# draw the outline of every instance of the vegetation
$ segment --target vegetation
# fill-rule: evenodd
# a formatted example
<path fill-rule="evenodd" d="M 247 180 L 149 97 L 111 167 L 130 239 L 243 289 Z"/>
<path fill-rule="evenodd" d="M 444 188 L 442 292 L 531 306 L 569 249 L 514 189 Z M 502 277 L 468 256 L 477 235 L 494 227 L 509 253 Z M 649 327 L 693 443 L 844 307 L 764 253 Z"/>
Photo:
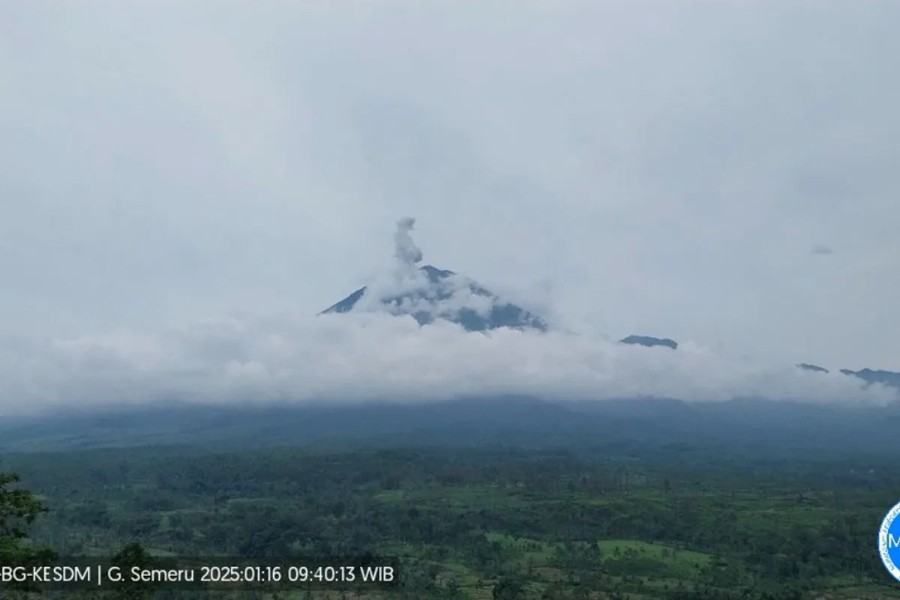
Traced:
<path fill-rule="evenodd" d="M 26 562 L 36 557 L 46 556 L 46 549 L 33 546 L 28 543 L 26 526 L 34 522 L 38 515 L 47 510 L 31 492 L 17 487 L 20 478 L 18 474 L 0 472 L 0 561 L 4 564 L 18 564 Z"/>
<path fill-rule="evenodd" d="M 14 473 L 0 472 L 0 566 L 25 566 L 51 560 L 55 554 L 49 549 L 30 543 L 27 536 L 27 528 L 40 514 L 46 510 L 42 503 L 29 491 L 18 488 L 19 476 Z M 10 585 L 6 587 L 27 591 L 33 588 L 29 585 Z"/>
<path fill-rule="evenodd" d="M 152 555 L 307 557 L 376 555 L 400 557 L 402 586 L 392 591 L 367 591 L 351 587 L 274 594 L 279 598 L 474 598 L 478 599 L 659 598 L 687 599 L 874 598 L 900 597 L 873 549 L 876 530 L 885 511 L 897 501 L 900 471 L 887 463 L 859 459 L 840 462 L 730 462 L 714 457 L 654 461 L 547 450 L 477 449 L 409 449 L 319 453 L 291 448 L 219 453 L 194 448 L 92 451 L 79 453 L 6 455 L 5 464 L 25 475 L 25 482 L 51 510 L 30 529 L 35 542 L 51 546 L 62 556 L 111 556 L 140 558 L 145 548 Z M 2 491 L 4 552 L 27 553 L 22 524 L 33 521 L 43 506 L 31 493 Z M 132 589 L 127 597 L 146 597 L 150 592 Z M 158 597 L 177 597 L 163 588 Z"/>

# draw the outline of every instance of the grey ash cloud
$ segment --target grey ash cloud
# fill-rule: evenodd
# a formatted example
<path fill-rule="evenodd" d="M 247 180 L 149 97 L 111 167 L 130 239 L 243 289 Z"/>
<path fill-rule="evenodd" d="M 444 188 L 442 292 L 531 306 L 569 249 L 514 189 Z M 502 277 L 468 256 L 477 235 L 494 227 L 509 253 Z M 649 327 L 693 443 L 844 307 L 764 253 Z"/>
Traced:
<path fill-rule="evenodd" d="M 402 263 L 406 265 L 413 265 L 423 260 L 422 251 L 415 245 L 410 234 L 414 227 L 416 219 L 408 217 L 400 220 L 397 224 L 397 230 L 395 234 L 395 257 Z"/>

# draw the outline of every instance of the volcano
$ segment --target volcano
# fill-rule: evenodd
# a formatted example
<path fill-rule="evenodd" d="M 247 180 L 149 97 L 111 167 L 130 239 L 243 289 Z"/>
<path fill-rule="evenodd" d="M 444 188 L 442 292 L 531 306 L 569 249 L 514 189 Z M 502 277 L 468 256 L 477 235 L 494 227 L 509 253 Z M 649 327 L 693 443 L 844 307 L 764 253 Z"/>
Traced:
<path fill-rule="evenodd" d="M 486 331 L 505 327 L 513 329 L 547 331 L 548 325 L 544 319 L 515 304 L 502 300 L 495 294 L 468 277 L 430 265 L 416 266 L 422 259 L 422 253 L 409 236 L 416 220 L 408 218 L 399 220 L 395 237 L 396 268 L 390 276 L 358 289 L 319 314 L 347 313 L 353 311 L 383 311 L 397 316 L 406 315 L 413 316 L 421 326 L 440 320 L 456 323 L 468 331 Z"/>
<path fill-rule="evenodd" d="M 354 310 L 383 310 L 395 315 L 411 315 L 422 326 L 441 319 L 458 324 L 468 331 L 485 331 L 505 327 L 517 329 L 547 331 L 548 325 L 544 319 L 515 304 L 501 300 L 497 295 L 470 279 L 451 271 L 425 265 L 402 277 L 399 285 L 386 287 L 379 292 L 377 288 L 367 286 L 360 288 L 325 310 L 321 314 L 347 313 Z M 397 294 L 396 288 L 402 288 Z"/>

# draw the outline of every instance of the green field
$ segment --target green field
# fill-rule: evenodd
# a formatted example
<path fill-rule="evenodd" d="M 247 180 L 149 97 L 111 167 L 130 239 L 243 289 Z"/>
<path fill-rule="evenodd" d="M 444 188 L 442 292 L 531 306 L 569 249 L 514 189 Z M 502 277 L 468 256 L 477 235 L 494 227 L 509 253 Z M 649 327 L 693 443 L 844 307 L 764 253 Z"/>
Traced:
<path fill-rule="evenodd" d="M 875 531 L 883 514 L 898 499 L 900 476 L 889 466 L 850 461 L 843 463 L 744 464 L 719 462 L 713 457 L 685 464 L 547 451 L 416 449 L 314 454 L 288 448 L 230 453 L 147 449 L 5 456 L 2 469 L 22 473 L 22 485 L 38 493 L 50 510 L 32 527 L 33 538 L 64 556 L 111 555 L 133 540 L 155 555 L 307 557 L 372 555 L 398 557 L 402 563 L 401 587 L 386 592 L 350 586 L 278 593 L 279 598 L 525 598 L 544 599 L 585 598 L 900 598 L 900 590 L 883 570 L 874 550 Z M 200 593 L 167 593 L 158 597 L 207 597 Z M 267 597 L 247 592 L 233 597 Z"/>

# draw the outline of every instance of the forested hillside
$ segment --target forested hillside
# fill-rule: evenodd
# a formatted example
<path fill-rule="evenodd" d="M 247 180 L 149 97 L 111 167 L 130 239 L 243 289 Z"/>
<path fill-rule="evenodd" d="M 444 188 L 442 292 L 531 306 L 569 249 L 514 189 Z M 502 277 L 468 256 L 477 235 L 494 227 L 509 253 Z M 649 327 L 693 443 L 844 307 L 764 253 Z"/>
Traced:
<path fill-rule="evenodd" d="M 290 557 L 375 555 L 400 557 L 402 587 L 391 591 L 366 591 L 352 587 L 295 591 L 296 597 L 333 598 L 808 598 L 900 598 L 874 552 L 875 531 L 883 514 L 896 501 L 900 472 L 886 460 L 859 458 L 827 462 L 724 460 L 711 455 L 654 460 L 545 450 L 430 448 L 317 453 L 299 449 L 267 449 L 237 453 L 190 449 L 149 448 L 60 454 L 7 455 L 1 467 L 23 473 L 23 484 L 36 492 L 49 509 L 32 527 L 33 538 L 64 556 L 109 556 L 135 540 L 154 555 Z M 176 597 L 199 597 L 203 594 L 182 592 Z"/>

